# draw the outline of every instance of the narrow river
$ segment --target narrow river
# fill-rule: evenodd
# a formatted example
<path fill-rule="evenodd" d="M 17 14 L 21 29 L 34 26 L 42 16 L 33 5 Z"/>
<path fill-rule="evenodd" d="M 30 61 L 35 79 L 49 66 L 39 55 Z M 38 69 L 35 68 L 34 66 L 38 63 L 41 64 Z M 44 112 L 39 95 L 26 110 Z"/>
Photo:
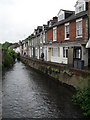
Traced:
<path fill-rule="evenodd" d="M 78 106 L 76 106 L 72 103 L 72 99 L 73 92 L 65 87 L 60 85 L 59 85 L 51 79 L 46 76 L 40 74 L 24 65 L 24 64 L 20 62 L 16 62 L 12 69 L 8 70 L 3 77 L 3 100 L 2 104 L 3 108 L 2 107 L 3 118 L 78 118 L 82 117 L 82 115 L 81 111 Z"/>

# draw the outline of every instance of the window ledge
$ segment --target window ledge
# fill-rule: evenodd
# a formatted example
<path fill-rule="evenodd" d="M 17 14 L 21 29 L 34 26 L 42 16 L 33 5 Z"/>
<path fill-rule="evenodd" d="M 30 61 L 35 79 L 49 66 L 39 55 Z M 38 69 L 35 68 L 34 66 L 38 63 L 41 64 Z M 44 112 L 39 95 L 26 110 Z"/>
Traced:
<path fill-rule="evenodd" d="M 63 40 L 69 40 L 71 38 L 66 38 Z"/>
<path fill-rule="evenodd" d="M 53 40 L 53 42 L 56 42 L 58 40 Z"/>
<path fill-rule="evenodd" d="M 63 57 L 64 60 L 67 60 L 69 58 Z"/>
<path fill-rule="evenodd" d="M 75 38 L 82 38 L 82 36 L 78 36 Z"/>

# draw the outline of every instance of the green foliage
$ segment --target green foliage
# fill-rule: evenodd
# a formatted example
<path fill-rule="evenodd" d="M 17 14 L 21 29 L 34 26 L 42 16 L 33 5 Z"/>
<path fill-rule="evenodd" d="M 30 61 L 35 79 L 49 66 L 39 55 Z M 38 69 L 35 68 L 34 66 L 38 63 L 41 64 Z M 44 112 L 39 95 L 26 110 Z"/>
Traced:
<path fill-rule="evenodd" d="M 7 68 L 11 67 L 14 63 L 17 55 L 15 52 L 16 51 L 5 49 L 4 50 L 4 57 L 2 63 L 3 65 L 2 66 L 3 68 Z"/>
<path fill-rule="evenodd" d="M 9 55 L 13 58 L 14 61 L 17 56 L 16 52 L 13 50 L 9 49 L 8 51 Z"/>
<path fill-rule="evenodd" d="M 51 70 L 56 73 L 59 73 L 59 69 L 53 68 Z"/>
<path fill-rule="evenodd" d="M 74 96 L 73 94 L 72 100 L 74 103 L 80 105 L 81 108 L 83 112 L 83 115 L 86 117 L 90 116 L 90 90 L 88 85 L 87 87 L 85 87 L 82 91 L 79 87 L 77 90 L 77 92 Z M 90 79 L 90 78 L 89 77 L 89 79 Z M 90 82 L 90 81 L 89 80 L 89 82 Z"/>
<path fill-rule="evenodd" d="M 8 49 L 9 46 L 13 44 L 12 43 L 6 42 L 3 44 L 2 45 L 3 50 L 4 49 Z"/>
<path fill-rule="evenodd" d="M 50 65 L 49 67 L 48 65 L 47 69 L 51 69 Z"/>

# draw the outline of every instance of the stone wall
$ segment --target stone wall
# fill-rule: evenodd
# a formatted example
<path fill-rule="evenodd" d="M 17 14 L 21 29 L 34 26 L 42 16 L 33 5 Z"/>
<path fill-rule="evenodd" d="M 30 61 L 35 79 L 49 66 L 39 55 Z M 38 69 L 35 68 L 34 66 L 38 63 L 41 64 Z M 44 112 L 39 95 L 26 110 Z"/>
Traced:
<path fill-rule="evenodd" d="M 35 59 L 33 59 L 26 57 L 21 57 L 21 61 L 28 65 L 29 66 L 45 74 L 46 74 L 51 77 L 63 84 L 66 84 L 74 87 L 75 88 L 80 87 L 82 89 L 83 87 L 88 85 L 88 79 L 87 81 L 88 73 L 88 72 L 84 70 L 80 70 L 68 67 L 68 66 L 60 64 L 50 63 L 52 62 L 47 62 Z"/>

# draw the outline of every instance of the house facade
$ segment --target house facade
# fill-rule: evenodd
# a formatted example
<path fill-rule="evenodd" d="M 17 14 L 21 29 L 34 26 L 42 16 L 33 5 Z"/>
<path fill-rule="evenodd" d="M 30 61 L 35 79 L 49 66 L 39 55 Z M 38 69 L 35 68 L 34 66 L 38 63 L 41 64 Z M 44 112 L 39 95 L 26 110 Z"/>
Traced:
<path fill-rule="evenodd" d="M 52 19 L 47 22 L 47 25 L 39 26 L 35 29 L 33 34 L 31 34 L 28 38 L 23 41 L 22 42 L 22 52 L 20 52 L 24 55 L 25 54 L 32 58 L 41 59 L 41 54 L 43 51 L 44 55 L 44 60 L 47 61 L 64 64 L 68 64 L 69 66 L 73 66 L 77 68 L 78 65 L 78 68 L 80 64 L 83 64 L 85 66 L 90 66 L 90 30 L 90 0 L 88 3 L 88 0 L 78 0 L 75 5 L 75 11 L 72 11 L 60 9 L 60 10 L 57 15 L 57 17 L 53 17 Z"/>
<path fill-rule="evenodd" d="M 55 24 L 48 30 L 47 35 L 47 43 L 51 44 L 49 45 L 48 46 L 48 61 L 55 62 L 59 63 L 68 64 L 72 66 L 73 66 L 76 60 L 83 60 L 84 62 L 84 66 L 87 66 L 88 64 L 88 52 L 85 46 L 88 40 L 88 7 L 87 8 L 88 3 L 86 1 L 80 2 L 82 1 L 78 1 L 75 6 L 75 12 L 72 11 L 60 10 L 58 14 L 58 22 Z M 80 11 L 78 10 L 80 5 L 80 7 L 82 7 Z"/>

